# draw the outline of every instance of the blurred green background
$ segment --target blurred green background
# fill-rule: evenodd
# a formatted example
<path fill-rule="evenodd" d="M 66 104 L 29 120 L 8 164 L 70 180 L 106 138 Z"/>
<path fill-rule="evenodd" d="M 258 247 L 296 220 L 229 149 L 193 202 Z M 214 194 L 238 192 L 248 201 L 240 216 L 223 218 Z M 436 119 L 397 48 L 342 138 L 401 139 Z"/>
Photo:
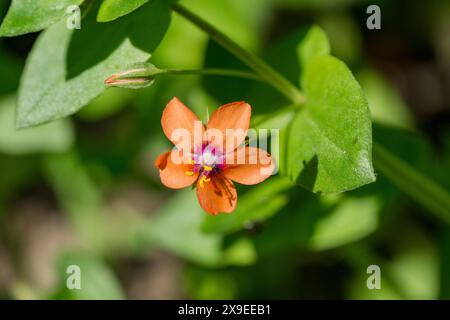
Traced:
<path fill-rule="evenodd" d="M 380 174 L 376 182 L 346 194 L 319 197 L 276 176 L 253 188 L 239 188 L 238 210 L 230 216 L 209 217 L 200 208 L 192 190 L 172 191 L 162 187 L 152 161 L 170 146 L 160 127 L 161 110 L 173 96 L 177 96 L 202 117 L 210 110 L 226 102 L 244 99 L 252 105 L 255 117 L 287 104 L 284 98 L 268 86 L 246 80 L 199 76 L 162 77 L 151 87 L 141 90 L 109 89 L 74 116 L 35 128 L 18 131 L 14 129 L 15 96 L 24 64 L 37 34 L 0 39 L 0 299 L 223 299 L 248 298 L 429 299 L 450 299 L 450 227 L 443 222 L 435 219 L 411 199 L 404 196 Z M 215 25 L 247 49 L 258 53 L 294 83 L 298 81 L 299 68 L 295 48 L 311 24 L 319 24 L 329 35 L 333 54 L 347 63 L 361 84 L 368 99 L 374 123 L 374 136 L 392 151 L 450 189 L 450 1 L 280 0 L 182 0 L 183 4 Z M 194 69 L 204 66 L 242 68 L 241 64 L 190 23 L 173 13 L 169 31 L 151 59 L 152 63 L 163 68 Z M 72 264 L 80 265 L 82 274 L 82 290 L 66 289 L 66 267 Z M 368 30 L 366 9 L 371 3 L 381 6 L 381 30 Z M 368 265 L 380 265 L 382 290 L 369 290 L 366 285 Z M 4 17 L 10 1 L 0 0 L 0 20 Z"/>

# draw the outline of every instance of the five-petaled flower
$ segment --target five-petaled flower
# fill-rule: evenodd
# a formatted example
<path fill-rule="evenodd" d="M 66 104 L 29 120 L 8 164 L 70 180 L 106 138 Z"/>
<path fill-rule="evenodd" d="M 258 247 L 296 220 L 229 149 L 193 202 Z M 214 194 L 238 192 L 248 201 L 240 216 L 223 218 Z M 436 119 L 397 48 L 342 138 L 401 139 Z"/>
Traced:
<path fill-rule="evenodd" d="M 214 215 L 224 212 L 229 213 L 235 209 L 237 201 L 237 194 L 233 181 L 245 185 L 251 185 L 259 183 L 268 178 L 274 170 L 274 162 L 269 154 L 262 149 L 245 145 L 245 140 L 249 127 L 251 112 L 251 106 L 244 102 L 236 102 L 221 106 L 213 112 L 207 124 L 206 128 L 192 111 L 176 98 L 173 98 L 164 109 L 161 121 L 164 134 L 176 145 L 173 150 L 160 155 L 155 162 L 155 166 L 159 168 L 161 181 L 166 186 L 173 189 L 178 189 L 190 186 L 196 183 L 196 193 L 201 207 L 210 214 Z"/>

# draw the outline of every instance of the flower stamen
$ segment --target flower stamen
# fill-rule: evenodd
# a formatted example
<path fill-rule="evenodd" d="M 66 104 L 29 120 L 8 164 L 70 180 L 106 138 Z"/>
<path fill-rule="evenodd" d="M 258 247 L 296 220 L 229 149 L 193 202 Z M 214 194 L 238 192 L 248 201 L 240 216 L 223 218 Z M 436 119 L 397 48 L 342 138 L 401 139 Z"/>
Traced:
<path fill-rule="evenodd" d="M 210 182 L 211 180 L 212 179 L 205 177 L 207 176 L 202 176 L 199 181 L 200 187 L 203 188 L 204 188 L 204 183 L 206 182 Z"/>

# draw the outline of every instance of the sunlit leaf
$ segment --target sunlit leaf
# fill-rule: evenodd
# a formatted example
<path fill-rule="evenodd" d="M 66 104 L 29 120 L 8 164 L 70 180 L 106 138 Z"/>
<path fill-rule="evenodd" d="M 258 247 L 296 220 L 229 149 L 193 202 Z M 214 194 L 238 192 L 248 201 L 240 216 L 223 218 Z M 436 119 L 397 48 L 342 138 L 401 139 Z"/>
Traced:
<path fill-rule="evenodd" d="M 31 0 L 13 0 L 8 12 L 0 28 L 0 36 L 16 36 L 41 30 L 57 22 L 70 14 L 66 10 L 72 5 L 80 5 L 84 0 Z"/>
<path fill-rule="evenodd" d="M 101 5 L 97 17 L 97 21 L 102 22 L 106 22 L 114 20 L 131 12 L 138 8 L 150 0 L 104 0 Z"/>
<path fill-rule="evenodd" d="M 287 145 L 287 174 L 294 181 L 312 191 L 318 193 L 334 193 L 353 189 L 374 181 L 375 177 L 372 165 L 371 153 L 372 137 L 370 115 L 366 99 L 359 85 L 343 62 L 330 56 L 318 56 L 308 63 L 302 81 L 304 91 L 307 97 L 307 101 L 305 105 L 298 113 L 292 124 Z"/>
<path fill-rule="evenodd" d="M 303 70 L 306 66 L 311 60 L 317 56 L 322 56 L 330 54 L 330 45 L 326 34 L 321 28 L 317 26 L 312 26 L 308 31 L 304 39 L 299 44 L 297 47 L 298 58 Z"/>
<path fill-rule="evenodd" d="M 115 21 L 107 24 L 97 23 L 93 14 L 83 21 L 83 28 L 73 32 L 59 24 L 48 29 L 40 36 L 28 58 L 20 89 L 16 125 L 20 127 L 27 127 L 73 114 L 102 92 L 105 87 L 103 82 L 110 75 L 121 70 L 130 62 L 145 61 L 150 57 L 150 53 L 156 48 L 166 31 L 170 20 L 169 9 L 163 0 L 153 0 L 119 21 Z"/>

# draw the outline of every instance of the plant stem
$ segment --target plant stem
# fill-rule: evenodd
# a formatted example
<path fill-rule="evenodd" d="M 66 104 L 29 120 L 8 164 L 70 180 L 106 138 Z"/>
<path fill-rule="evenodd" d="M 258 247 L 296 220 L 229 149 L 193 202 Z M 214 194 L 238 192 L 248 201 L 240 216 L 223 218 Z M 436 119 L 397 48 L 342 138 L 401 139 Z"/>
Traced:
<path fill-rule="evenodd" d="M 198 16 L 179 4 L 174 4 L 173 10 L 190 21 L 208 34 L 213 39 L 251 68 L 275 88 L 283 94 L 291 99 L 294 103 L 299 104 L 304 103 L 305 99 L 304 95 L 290 82 L 278 72 L 269 66 L 257 56 L 244 49 L 224 34 Z"/>
<path fill-rule="evenodd" d="M 373 146 L 373 155 L 375 166 L 379 170 L 406 194 L 436 215 L 448 223 L 450 223 L 450 196 L 448 192 L 440 186 L 413 168 L 380 145 L 374 141 Z M 282 93 L 295 104 L 299 104 L 304 103 L 305 98 L 302 92 L 279 73 L 268 65 L 258 57 L 242 48 L 235 42 L 198 16 L 179 4 L 175 4 L 172 9 L 190 21 L 206 33 L 213 39 L 251 68 L 270 84 Z"/>
<path fill-rule="evenodd" d="M 159 73 L 154 75 L 203 75 L 222 76 L 226 76 L 233 77 L 242 78 L 260 81 L 266 81 L 258 75 L 254 73 L 246 71 L 234 69 L 224 69 L 213 68 L 209 69 L 203 69 L 181 70 L 177 70 L 171 69 L 163 70 Z"/>

